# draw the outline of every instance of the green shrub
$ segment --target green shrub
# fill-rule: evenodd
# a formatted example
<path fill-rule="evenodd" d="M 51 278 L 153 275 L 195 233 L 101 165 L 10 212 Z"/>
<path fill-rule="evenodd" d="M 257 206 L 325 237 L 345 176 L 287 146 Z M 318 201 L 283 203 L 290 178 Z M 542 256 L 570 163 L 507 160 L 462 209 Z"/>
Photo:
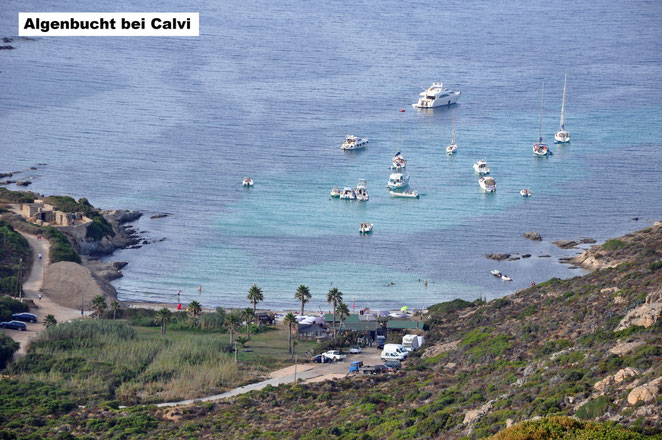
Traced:
<path fill-rule="evenodd" d="M 13 355 L 19 348 L 19 344 L 12 339 L 8 336 L 4 334 L 0 334 L 0 369 L 4 369 L 9 361 L 12 359 Z"/>
<path fill-rule="evenodd" d="M 596 398 L 589 401 L 583 405 L 577 410 L 576 416 L 581 419 L 591 419 L 602 416 L 603 414 L 607 412 L 611 403 L 609 397 L 605 396 L 600 396 Z"/>
<path fill-rule="evenodd" d="M 648 264 L 648 270 L 652 271 L 656 271 L 661 268 L 662 268 L 662 260 Z"/>
<path fill-rule="evenodd" d="M 50 263 L 54 263 L 62 261 L 67 261 L 80 264 L 81 260 L 79 255 L 73 248 L 67 237 L 60 231 L 52 227 L 46 227 L 44 230 L 44 236 L 49 240 L 51 247 L 50 246 L 49 257 Z"/>
<path fill-rule="evenodd" d="M 35 199 L 35 194 L 31 192 L 27 191 L 12 191 L 7 189 L 3 187 L 0 187 L 0 200 L 12 203 L 33 203 Z"/>
<path fill-rule="evenodd" d="M 440 303 L 433 305 L 428 308 L 429 312 L 433 315 L 440 314 L 451 314 L 457 311 L 464 309 L 473 305 L 473 303 L 460 299 L 457 299 L 447 302 Z"/>
<path fill-rule="evenodd" d="M 103 216 L 97 215 L 92 218 L 92 222 L 88 225 L 86 233 L 86 237 L 97 241 L 101 239 L 106 236 L 114 236 L 115 234 L 112 227 L 106 220 Z"/>
<path fill-rule="evenodd" d="M 617 239 L 610 239 L 605 242 L 601 247 L 605 250 L 618 250 L 622 249 L 627 246 L 627 243 Z"/>

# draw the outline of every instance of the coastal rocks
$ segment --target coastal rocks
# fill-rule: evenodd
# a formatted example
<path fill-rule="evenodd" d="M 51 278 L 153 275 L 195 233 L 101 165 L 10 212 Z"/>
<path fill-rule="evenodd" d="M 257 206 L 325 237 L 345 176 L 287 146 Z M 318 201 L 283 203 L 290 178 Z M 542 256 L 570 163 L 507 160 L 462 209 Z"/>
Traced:
<path fill-rule="evenodd" d="M 26 187 L 32 184 L 32 182 L 28 180 L 23 180 L 16 182 L 17 187 L 18 186 L 21 186 Z"/>
<path fill-rule="evenodd" d="M 13 41 L 14 40 L 8 37 L 3 37 L 1 41 L 5 43 L 9 43 Z"/>
<path fill-rule="evenodd" d="M 7 173 L 4 173 L 0 172 L 0 178 L 11 177 L 16 173 L 11 172 Z"/>
<path fill-rule="evenodd" d="M 534 231 L 530 231 L 523 234 L 523 237 L 534 241 L 541 241 L 542 239 L 541 235 L 538 232 Z"/>
<path fill-rule="evenodd" d="M 641 306 L 629 311 L 620 322 L 616 330 L 617 331 L 623 330 L 631 326 L 642 326 L 646 328 L 650 327 L 656 323 L 662 313 L 662 290 L 651 293 L 646 297 L 646 302 Z"/>
<path fill-rule="evenodd" d="M 531 256 L 531 254 L 524 254 L 522 255 L 521 256 L 522 259 L 530 258 Z"/>
<path fill-rule="evenodd" d="M 641 402 L 647 403 L 652 402 L 656 400 L 660 393 L 660 386 L 662 382 L 662 377 L 658 377 L 658 378 L 648 383 L 634 388 L 627 396 L 627 400 L 630 405 L 635 405 Z"/>
<path fill-rule="evenodd" d="M 113 222 L 119 225 L 137 220 L 143 215 L 140 211 L 130 210 L 107 210 L 101 212 L 108 222 L 114 223 Z"/>
<path fill-rule="evenodd" d="M 580 242 L 572 240 L 559 240 L 557 241 L 553 241 L 552 243 L 558 247 L 564 249 L 569 249 L 576 248 L 576 246 L 580 244 Z"/>
<path fill-rule="evenodd" d="M 589 238 L 585 238 L 585 237 L 580 239 L 580 243 L 585 244 L 595 244 L 597 241 L 595 239 Z"/>
<path fill-rule="evenodd" d="M 513 261 L 520 260 L 520 257 L 518 256 L 512 256 L 508 258 L 507 261 Z"/>
<path fill-rule="evenodd" d="M 471 424 L 479 419 L 492 410 L 494 401 L 489 401 L 483 405 L 478 409 L 466 411 L 463 423 L 467 425 Z"/>
<path fill-rule="evenodd" d="M 2 45 L 4 46 L 0 46 L 0 50 L 11 50 L 16 49 L 13 46 L 9 45 Z"/>
<path fill-rule="evenodd" d="M 13 183 L 17 183 L 16 182 L 15 180 L 3 180 L 5 181 L 0 181 L 0 185 L 8 185 Z"/>
<path fill-rule="evenodd" d="M 629 367 L 626 368 L 619 370 L 616 374 L 605 377 L 604 379 L 594 384 L 594 388 L 596 391 L 603 392 L 610 386 L 620 383 L 631 377 L 635 377 L 641 373 L 637 369 Z"/>
<path fill-rule="evenodd" d="M 511 255 L 512 254 L 502 253 L 497 253 L 495 254 L 487 254 L 484 256 L 488 259 L 492 259 L 498 261 L 500 261 L 508 259 Z"/>
<path fill-rule="evenodd" d="M 84 260 L 83 265 L 100 278 L 106 281 L 111 281 L 122 277 L 123 275 L 121 269 L 129 263 L 123 262 L 105 262 L 98 260 Z"/>
<path fill-rule="evenodd" d="M 150 216 L 150 219 L 156 219 L 168 217 L 169 214 L 165 213 L 160 213 Z"/>

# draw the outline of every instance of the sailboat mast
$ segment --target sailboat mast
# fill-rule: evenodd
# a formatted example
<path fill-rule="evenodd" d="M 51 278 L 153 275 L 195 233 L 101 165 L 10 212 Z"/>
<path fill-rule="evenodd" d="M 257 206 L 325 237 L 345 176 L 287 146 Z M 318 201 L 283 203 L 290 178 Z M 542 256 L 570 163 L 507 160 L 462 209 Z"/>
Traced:
<path fill-rule="evenodd" d="M 542 143 L 542 119 L 544 104 L 544 80 L 542 84 L 541 101 L 540 121 L 539 128 L 539 143 Z"/>
<path fill-rule="evenodd" d="M 560 124 L 560 127 L 563 131 L 564 127 L 564 112 L 565 104 L 566 90 L 567 74 L 566 72 L 564 79 L 563 97 L 562 102 L 562 108 Z"/>
<path fill-rule="evenodd" d="M 454 117 L 454 111 L 452 111 L 452 138 L 451 145 L 455 145 L 455 134 Z"/>

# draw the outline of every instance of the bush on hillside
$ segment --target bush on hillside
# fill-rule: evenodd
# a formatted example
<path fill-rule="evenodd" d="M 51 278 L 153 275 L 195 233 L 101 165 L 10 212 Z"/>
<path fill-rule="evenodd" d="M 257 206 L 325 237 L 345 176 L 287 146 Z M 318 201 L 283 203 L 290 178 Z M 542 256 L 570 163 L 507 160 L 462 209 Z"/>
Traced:
<path fill-rule="evenodd" d="M 19 348 L 19 344 L 12 339 L 8 336 L 4 334 L 0 334 L 0 369 L 4 369 L 9 361 L 12 359 L 13 355 Z"/>
<path fill-rule="evenodd" d="M 81 263 L 81 259 L 77 252 L 73 248 L 67 237 L 60 231 L 52 227 L 46 227 L 44 230 L 44 236 L 49 240 L 51 247 L 50 246 L 49 257 L 50 263 L 54 263 L 64 261 L 68 261 L 80 264 Z"/>
<path fill-rule="evenodd" d="M 34 202 L 35 198 L 35 194 L 31 192 L 27 191 L 12 191 L 0 186 L 0 200 L 5 201 L 11 203 L 30 203 Z"/>

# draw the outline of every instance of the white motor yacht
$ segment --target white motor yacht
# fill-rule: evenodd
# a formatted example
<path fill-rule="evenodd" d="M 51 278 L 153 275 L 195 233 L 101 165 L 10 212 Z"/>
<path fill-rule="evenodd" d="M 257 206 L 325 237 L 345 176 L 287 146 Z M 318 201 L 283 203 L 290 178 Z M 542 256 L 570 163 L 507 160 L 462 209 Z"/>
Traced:
<path fill-rule="evenodd" d="M 570 141 L 570 133 L 565 129 L 564 122 L 564 118 L 565 100 L 566 92 L 567 72 L 565 75 L 564 82 L 563 95 L 561 116 L 560 123 L 560 129 L 555 135 L 555 140 L 559 143 L 566 143 Z"/>
<path fill-rule="evenodd" d="M 540 122 L 539 127 L 539 135 L 538 142 L 533 144 L 533 151 L 534 155 L 539 156 L 546 156 L 550 153 L 548 145 L 544 144 L 542 141 L 542 119 L 544 104 L 544 81 L 542 85 L 541 100 Z"/>
<path fill-rule="evenodd" d="M 520 191 L 520 195 L 523 197 L 530 197 L 532 196 L 532 192 L 529 189 L 525 188 Z"/>
<path fill-rule="evenodd" d="M 490 173 L 490 168 L 489 168 L 486 160 L 482 159 L 474 163 L 473 166 L 474 172 L 481 175 L 485 175 Z"/>
<path fill-rule="evenodd" d="M 244 177 L 242 181 L 242 186 L 247 187 L 253 187 L 254 185 L 254 180 L 250 177 Z"/>
<path fill-rule="evenodd" d="M 504 275 L 500 278 L 505 282 L 507 282 L 512 281 L 512 278 L 506 275 Z"/>
<path fill-rule="evenodd" d="M 500 278 L 502 277 L 502 272 L 500 270 L 496 269 L 495 269 L 490 272 L 493 276 Z"/>
<path fill-rule="evenodd" d="M 356 150 L 364 148 L 368 144 L 368 139 L 361 138 L 353 135 L 347 135 L 345 140 L 341 147 L 342 150 Z"/>
<path fill-rule="evenodd" d="M 359 230 L 360 234 L 367 234 L 372 232 L 374 225 L 375 224 L 369 223 L 361 223 L 360 226 Z"/>
<path fill-rule="evenodd" d="M 403 155 L 402 156 L 401 152 L 397 152 L 392 159 L 392 166 L 389 168 L 392 170 L 401 170 L 405 168 L 407 164 L 407 162 Z"/>
<path fill-rule="evenodd" d="M 456 103 L 461 95 L 461 92 L 450 91 L 449 89 L 443 86 L 443 83 L 439 82 L 440 83 L 435 82 L 427 89 L 421 93 L 418 102 L 411 105 L 416 108 L 432 108 L 449 105 Z"/>
<path fill-rule="evenodd" d="M 364 179 L 359 179 L 357 185 L 354 189 L 355 196 L 358 201 L 367 201 L 369 200 L 369 196 L 367 190 L 367 181 Z"/>
<path fill-rule="evenodd" d="M 451 144 L 446 147 L 446 152 L 448 155 L 452 155 L 456 153 L 457 149 L 457 147 L 455 139 L 455 135 L 454 116 L 454 112 L 452 112 L 452 137 Z"/>
<path fill-rule="evenodd" d="M 330 194 L 331 197 L 334 198 L 339 198 L 341 193 L 341 191 L 339 187 L 337 186 L 333 188 Z"/>
<path fill-rule="evenodd" d="M 392 197 L 401 198 L 419 198 L 419 194 L 416 190 L 413 190 L 409 191 L 398 192 L 394 191 L 389 191 L 389 193 Z"/>
<path fill-rule="evenodd" d="M 495 192 L 496 190 L 496 183 L 493 177 L 485 176 L 485 177 L 481 177 L 478 182 L 479 182 L 480 187 L 485 191 L 490 192 Z"/>
<path fill-rule="evenodd" d="M 391 174 L 387 183 L 387 187 L 392 190 L 404 188 L 408 186 L 409 175 L 397 172 Z"/>
<path fill-rule="evenodd" d="M 356 200 L 356 196 L 354 190 L 351 189 L 353 188 L 345 187 L 341 192 L 339 196 L 340 200 Z"/>

